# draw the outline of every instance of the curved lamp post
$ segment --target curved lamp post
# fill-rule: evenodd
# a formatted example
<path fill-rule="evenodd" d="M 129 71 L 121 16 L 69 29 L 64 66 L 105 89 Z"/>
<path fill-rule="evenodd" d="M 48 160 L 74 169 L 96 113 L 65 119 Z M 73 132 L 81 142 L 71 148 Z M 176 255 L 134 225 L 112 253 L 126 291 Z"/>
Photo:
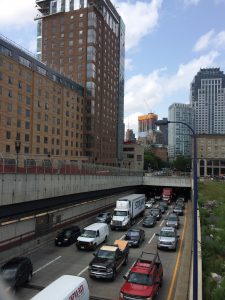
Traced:
<path fill-rule="evenodd" d="M 197 185 L 197 151 L 196 134 L 193 128 L 188 124 L 184 122 L 180 121 L 159 120 L 155 122 L 155 125 L 166 125 L 170 123 L 179 123 L 184 125 L 188 127 L 192 133 L 193 137 L 194 156 L 193 157 L 193 183 L 194 187 L 193 196 L 193 300 L 197 300 L 198 298 L 198 238 L 197 217 L 197 201 L 198 197 L 197 192 L 198 194 Z"/>

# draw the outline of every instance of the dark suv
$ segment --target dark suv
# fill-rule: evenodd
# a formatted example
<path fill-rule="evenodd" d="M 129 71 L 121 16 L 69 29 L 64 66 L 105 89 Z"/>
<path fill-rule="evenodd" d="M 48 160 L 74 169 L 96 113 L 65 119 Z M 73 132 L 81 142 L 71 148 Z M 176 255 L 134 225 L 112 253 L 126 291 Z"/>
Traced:
<path fill-rule="evenodd" d="M 128 241 L 129 246 L 132 247 L 139 247 L 141 243 L 145 240 L 145 231 L 142 229 L 129 229 L 126 235 L 125 236 L 124 240 Z"/>
<path fill-rule="evenodd" d="M 10 260 L 3 265 L 0 270 L 0 275 L 1 279 L 5 282 L 6 288 L 6 289 L 11 291 L 11 292 L 15 291 L 18 287 L 23 286 L 25 283 L 30 281 L 32 277 L 33 273 L 33 266 L 30 259 L 27 257 L 15 257 Z"/>
<path fill-rule="evenodd" d="M 64 245 L 69 245 L 76 242 L 78 235 L 79 237 L 81 232 L 80 227 L 76 226 L 70 226 L 72 227 L 65 228 L 60 231 L 57 235 L 55 239 L 55 245 L 59 245 L 57 246 Z"/>

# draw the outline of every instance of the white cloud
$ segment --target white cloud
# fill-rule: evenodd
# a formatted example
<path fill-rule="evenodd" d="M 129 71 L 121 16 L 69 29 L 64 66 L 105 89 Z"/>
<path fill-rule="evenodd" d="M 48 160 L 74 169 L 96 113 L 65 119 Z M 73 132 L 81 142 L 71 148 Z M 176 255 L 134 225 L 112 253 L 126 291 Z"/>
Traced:
<path fill-rule="evenodd" d="M 159 11 L 161 7 L 163 0 L 152 0 L 148 2 L 138 1 L 131 3 L 130 1 L 124 2 L 118 1 L 120 0 L 115 0 L 114 3 L 122 18 L 125 24 L 126 28 L 126 42 L 125 40 L 126 51 L 138 46 L 140 42 L 145 36 L 150 34 L 158 24 L 159 18 Z"/>
<path fill-rule="evenodd" d="M 210 31 L 200 37 L 196 43 L 194 47 L 194 51 L 200 51 L 207 48 L 214 34 L 214 30 L 210 30 Z"/>
<path fill-rule="evenodd" d="M 20 1 L 16 0 L 1 0 L 0 19 L 0 26 L 15 28 L 19 27 L 20 28 L 27 25 L 27 24 L 35 22 L 33 21 L 34 17 L 37 13 L 35 6 L 35 1 L 33 0 L 24 0 Z"/>
<path fill-rule="evenodd" d="M 137 139 L 138 135 L 138 116 L 142 115 L 144 113 L 138 112 L 136 112 L 132 114 L 127 117 L 126 116 L 124 120 L 125 126 L 125 130 L 130 129 L 132 129 L 136 136 Z"/>
<path fill-rule="evenodd" d="M 185 6 L 196 5 L 201 1 L 199 0 L 184 0 L 184 2 Z"/>
<path fill-rule="evenodd" d="M 216 49 L 225 48 L 225 30 L 220 32 L 216 34 L 214 30 L 210 30 L 210 31 L 200 37 L 196 43 L 194 47 L 194 50 L 197 51 L 201 51 L 206 49 L 210 47 Z"/>
<path fill-rule="evenodd" d="M 185 64 L 181 64 L 178 68 L 176 73 L 170 76 L 166 74 L 166 69 L 155 70 L 155 71 L 145 76 L 141 74 L 134 76 L 128 80 L 125 84 L 125 103 L 126 119 L 131 118 L 136 115 L 136 111 L 141 111 L 141 114 L 148 112 L 153 112 L 157 114 L 156 108 L 157 109 L 164 106 L 167 107 L 172 103 L 168 103 L 168 99 L 168 98 L 174 96 L 178 93 L 182 91 L 186 91 L 186 99 L 180 99 L 181 102 L 187 101 L 189 96 L 189 92 L 190 84 L 194 77 L 201 68 L 205 68 L 215 66 L 216 62 L 216 58 L 220 55 L 217 51 L 212 51 L 207 54 L 201 56 L 198 58 L 194 59 L 189 62 Z M 163 103 L 163 101 L 167 101 L 167 102 Z M 136 122 L 137 124 L 137 117 Z"/>

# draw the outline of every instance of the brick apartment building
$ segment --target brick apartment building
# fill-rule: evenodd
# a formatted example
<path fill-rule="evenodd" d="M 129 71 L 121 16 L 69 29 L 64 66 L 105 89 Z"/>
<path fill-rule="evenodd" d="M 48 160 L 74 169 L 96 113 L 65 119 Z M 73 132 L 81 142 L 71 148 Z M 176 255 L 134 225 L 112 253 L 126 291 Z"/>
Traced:
<path fill-rule="evenodd" d="M 123 152 L 124 128 L 123 120 L 124 108 L 124 50 L 125 28 L 122 20 L 115 8 L 109 0 L 36 0 L 38 15 L 36 16 L 37 24 L 37 52 L 41 60 L 53 67 L 73 80 L 85 87 L 84 102 L 84 154 L 89 157 L 89 161 L 113 165 L 122 160 Z"/>
<path fill-rule="evenodd" d="M 60 160 L 68 160 L 72 161 L 87 160 L 83 151 L 83 122 L 84 100 L 84 91 L 83 87 L 54 71 L 4 38 L 0 36 L 0 148 L 1 156 L 8 160 L 16 158 L 15 143 L 16 140 L 20 142 L 19 162 L 22 166 L 22 161 L 28 159 L 42 160 L 51 157 Z"/>

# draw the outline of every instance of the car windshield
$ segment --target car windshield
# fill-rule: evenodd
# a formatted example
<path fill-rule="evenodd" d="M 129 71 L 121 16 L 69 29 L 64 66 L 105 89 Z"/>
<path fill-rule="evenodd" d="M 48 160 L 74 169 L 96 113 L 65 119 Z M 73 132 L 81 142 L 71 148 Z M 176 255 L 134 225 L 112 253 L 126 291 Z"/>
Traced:
<path fill-rule="evenodd" d="M 138 237 L 139 236 L 139 232 L 135 231 L 128 231 L 127 234 L 127 236 L 132 237 Z"/>
<path fill-rule="evenodd" d="M 114 211 L 114 216 L 127 216 L 127 211 Z"/>
<path fill-rule="evenodd" d="M 114 259 L 115 255 L 115 251 L 109 251 L 103 250 L 99 250 L 97 254 L 98 259 L 99 258 L 106 259 Z"/>
<path fill-rule="evenodd" d="M 94 238 L 96 237 L 96 231 L 90 230 L 83 230 L 81 234 L 81 237 Z"/>
<path fill-rule="evenodd" d="M 148 217 L 150 216 L 146 217 L 145 216 L 144 221 L 153 221 L 153 217 Z"/>
<path fill-rule="evenodd" d="M 162 230 L 160 233 L 160 236 L 165 237 L 174 237 L 175 236 L 174 232 L 170 231 L 166 231 Z"/>
<path fill-rule="evenodd" d="M 181 206 L 175 206 L 175 208 L 173 209 L 178 210 L 182 210 Z"/>
<path fill-rule="evenodd" d="M 132 272 L 129 275 L 128 282 L 131 283 L 150 286 L 152 285 L 152 276 L 147 274 L 144 274 Z"/>
<path fill-rule="evenodd" d="M 100 218 L 106 217 L 106 214 L 102 213 L 97 216 Z"/>
<path fill-rule="evenodd" d="M 151 209 L 151 212 L 155 212 L 158 213 L 159 211 L 159 209 L 157 208 L 153 209 Z"/>
<path fill-rule="evenodd" d="M 169 216 L 168 219 L 168 221 L 177 221 L 177 217 L 175 216 Z"/>
<path fill-rule="evenodd" d="M 5 269 L 1 269 L 1 276 L 3 279 L 4 280 L 9 280 L 15 278 L 15 276 L 17 269 L 13 268 L 9 268 Z"/>

